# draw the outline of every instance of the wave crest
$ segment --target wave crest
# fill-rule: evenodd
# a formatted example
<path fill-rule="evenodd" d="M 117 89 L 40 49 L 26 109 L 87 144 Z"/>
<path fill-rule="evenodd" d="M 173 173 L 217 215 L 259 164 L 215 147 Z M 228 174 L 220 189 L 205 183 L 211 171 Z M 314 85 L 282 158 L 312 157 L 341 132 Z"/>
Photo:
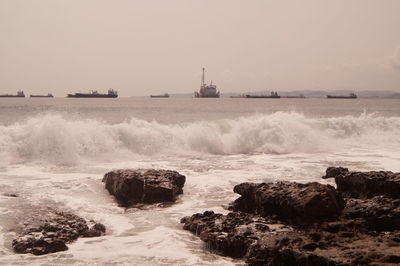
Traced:
<path fill-rule="evenodd" d="M 91 119 L 77 121 L 60 115 L 51 114 L 33 117 L 21 123 L 17 123 L 7 126 L 0 126 L 0 153 L 3 163 L 23 162 L 40 160 L 56 164 L 74 164 L 82 160 L 105 159 L 115 159 L 126 156 L 139 155 L 151 156 L 158 155 L 187 155 L 193 153 L 224 154 L 240 154 L 263 153 L 328 152 L 355 143 L 359 145 L 396 145 L 400 143 L 400 117 L 384 117 L 365 113 L 358 116 L 348 116 L 329 118 L 308 118 L 297 112 L 278 112 L 267 115 L 259 115 L 214 121 L 204 121 L 192 123 L 164 124 L 135 119 L 119 124 L 108 124 L 102 121 Z"/>

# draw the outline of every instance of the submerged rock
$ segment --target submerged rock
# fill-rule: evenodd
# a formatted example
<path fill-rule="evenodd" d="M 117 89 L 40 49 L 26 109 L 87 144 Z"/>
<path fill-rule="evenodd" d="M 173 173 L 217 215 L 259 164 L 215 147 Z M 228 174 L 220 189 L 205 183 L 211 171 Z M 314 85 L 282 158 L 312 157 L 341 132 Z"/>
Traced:
<path fill-rule="evenodd" d="M 105 233 L 105 226 L 101 224 L 92 222 L 93 224 L 90 228 L 84 219 L 76 215 L 64 212 L 53 212 L 46 217 L 43 221 L 38 222 L 38 225 L 34 227 L 28 227 L 20 236 L 13 240 L 12 245 L 15 252 L 20 253 L 31 253 L 35 255 L 41 255 L 60 251 L 64 251 L 68 249 L 66 244 L 75 240 L 79 237 L 85 237 L 100 236 Z"/>
<path fill-rule="evenodd" d="M 246 212 L 260 215 L 264 217 L 269 217 L 295 224 L 300 223 L 307 223 L 327 218 L 337 217 L 345 204 L 341 196 L 336 192 L 335 188 L 329 185 L 323 185 L 315 182 L 306 184 L 295 183 L 291 182 L 278 182 L 276 183 L 263 183 L 259 184 L 251 183 L 243 183 L 235 186 L 233 191 L 241 195 L 232 205 L 233 210 Z"/>
<path fill-rule="evenodd" d="M 123 169 L 121 170 L 117 170 L 106 173 L 102 181 L 105 182 L 105 186 L 109 193 L 115 196 L 116 198 L 122 206 L 129 206 L 133 204 L 140 203 L 174 202 L 179 194 L 183 193 L 183 188 L 185 181 L 185 176 L 182 175 L 175 171 L 167 170 L 140 169 L 136 170 L 130 169 Z"/>

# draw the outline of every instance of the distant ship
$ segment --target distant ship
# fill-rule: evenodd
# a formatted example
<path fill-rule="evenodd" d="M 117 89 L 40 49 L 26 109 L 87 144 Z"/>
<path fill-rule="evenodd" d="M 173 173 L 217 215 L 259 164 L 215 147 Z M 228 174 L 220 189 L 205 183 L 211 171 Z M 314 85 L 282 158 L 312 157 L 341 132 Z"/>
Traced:
<path fill-rule="evenodd" d="M 335 95 L 328 95 L 325 97 L 332 99 L 353 99 L 357 98 L 357 95 L 353 93 L 348 94 L 350 95 L 333 96 Z"/>
<path fill-rule="evenodd" d="M 245 95 L 246 98 L 281 98 L 281 96 L 279 96 L 277 92 L 272 91 L 270 95 Z"/>
<path fill-rule="evenodd" d="M 171 96 L 167 93 L 159 95 L 150 95 L 151 98 L 168 98 Z"/>
<path fill-rule="evenodd" d="M 25 95 L 23 91 L 21 90 L 19 91 L 18 91 L 16 95 L 6 94 L 0 95 L 0 97 L 14 97 L 12 98 L 19 97 L 25 97 Z"/>
<path fill-rule="evenodd" d="M 201 84 L 199 92 L 196 91 L 195 93 L 195 97 L 198 98 L 218 98 L 220 97 L 220 93 L 217 89 L 216 85 L 213 85 L 211 80 L 211 84 L 209 85 L 208 86 L 205 82 L 205 68 L 203 68 Z"/>
<path fill-rule="evenodd" d="M 37 97 L 44 98 L 53 98 L 54 96 L 50 93 L 46 94 L 48 95 L 30 95 L 31 98 Z"/>
<path fill-rule="evenodd" d="M 91 93 L 82 93 L 68 94 L 68 96 L 66 97 L 73 98 L 117 98 L 118 96 L 117 91 L 113 90 L 114 89 L 109 89 L 107 94 L 101 94 L 96 91 L 92 91 Z"/>

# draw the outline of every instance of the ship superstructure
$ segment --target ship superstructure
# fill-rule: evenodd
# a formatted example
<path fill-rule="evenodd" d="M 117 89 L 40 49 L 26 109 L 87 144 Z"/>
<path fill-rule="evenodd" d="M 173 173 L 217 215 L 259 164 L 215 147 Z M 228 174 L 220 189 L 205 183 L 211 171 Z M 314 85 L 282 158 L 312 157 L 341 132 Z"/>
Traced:
<path fill-rule="evenodd" d="M 200 90 L 195 92 L 195 97 L 198 98 L 218 98 L 220 97 L 220 93 L 217 89 L 216 85 L 213 85 L 211 80 L 210 86 L 205 83 L 205 68 L 203 68 L 202 71 L 202 77 L 201 81 Z"/>

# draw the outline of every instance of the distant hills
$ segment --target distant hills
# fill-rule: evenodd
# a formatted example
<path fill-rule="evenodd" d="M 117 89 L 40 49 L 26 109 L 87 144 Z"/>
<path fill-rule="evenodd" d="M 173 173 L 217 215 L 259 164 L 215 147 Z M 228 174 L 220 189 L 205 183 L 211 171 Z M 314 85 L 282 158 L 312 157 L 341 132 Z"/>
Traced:
<path fill-rule="evenodd" d="M 383 90 L 362 90 L 358 91 L 352 90 L 329 90 L 331 91 L 325 90 L 295 90 L 291 91 L 277 91 L 279 95 L 284 97 L 287 96 L 294 96 L 303 95 L 307 98 L 326 98 L 326 95 L 330 94 L 331 95 L 347 95 L 351 93 L 355 93 L 359 98 L 400 98 L 400 92 L 391 91 Z M 269 95 L 271 91 L 251 91 L 243 93 L 232 93 L 234 92 L 227 93 L 221 93 L 221 98 L 227 98 L 231 96 L 235 96 L 244 94 L 259 95 L 265 94 Z M 170 94 L 171 97 L 176 98 L 190 98 L 194 97 L 194 93 L 186 94 Z"/>

